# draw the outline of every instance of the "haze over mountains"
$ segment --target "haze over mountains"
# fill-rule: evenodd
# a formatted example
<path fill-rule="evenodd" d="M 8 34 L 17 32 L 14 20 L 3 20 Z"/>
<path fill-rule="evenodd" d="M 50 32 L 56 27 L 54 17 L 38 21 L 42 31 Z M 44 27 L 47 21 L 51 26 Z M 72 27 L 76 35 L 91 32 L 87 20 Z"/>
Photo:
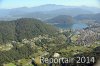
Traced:
<path fill-rule="evenodd" d="M 100 13 L 96 13 L 98 14 L 81 14 L 75 17 L 75 19 L 80 20 L 88 19 L 89 20 L 95 20 L 100 21 Z"/>
<path fill-rule="evenodd" d="M 45 20 L 50 19 L 57 16 L 61 15 L 65 15 L 76 16 L 80 14 L 92 14 L 99 13 L 100 11 L 100 9 L 98 8 L 93 7 L 79 6 L 81 7 L 73 6 L 68 6 L 60 5 L 50 4 L 46 4 L 48 5 L 43 5 L 35 7 L 28 8 L 28 7 L 15 8 L 11 9 L 0 9 L 0 20 L 11 20 L 19 18 L 36 18 L 41 20 Z"/>
<path fill-rule="evenodd" d="M 100 8 L 93 7 L 79 6 L 66 6 L 62 5 L 50 4 L 46 4 L 48 5 L 43 5 L 29 8 L 27 7 L 16 8 L 10 9 L 0 9 L 0 18 L 1 22 L 3 20 L 9 21 L 10 20 L 15 20 L 21 18 L 33 18 L 38 19 L 44 22 L 44 23 L 48 23 L 53 25 L 57 27 L 63 28 L 67 29 L 65 28 L 72 28 L 75 23 L 75 25 L 77 24 L 78 26 L 78 23 L 82 22 L 81 27 L 83 23 L 84 26 L 84 23 L 88 22 L 92 22 L 90 23 L 95 22 L 100 23 L 100 14 L 99 16 L 100 12 Z M 80 24 L 79 25 L 80 27 Z"/>

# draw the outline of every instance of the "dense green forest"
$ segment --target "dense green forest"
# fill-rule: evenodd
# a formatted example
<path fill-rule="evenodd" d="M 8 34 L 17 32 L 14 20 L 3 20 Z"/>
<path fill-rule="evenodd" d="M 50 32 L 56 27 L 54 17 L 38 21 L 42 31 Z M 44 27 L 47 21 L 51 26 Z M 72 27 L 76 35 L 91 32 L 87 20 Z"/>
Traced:
<path fill-rule="evenodd" d="M 23 47 L 18 47 L 17 45 L 12 48 L 11 50 L 7 51 L 0 52 L 0 66 L 3 66 L 3 63 L 8 63 L 9 62 L 16 61 L 22 58 L 29 58 L 29 57 L 33 52 L 34 54 L 34 52 L 31 46 L 27 44 L 28 45 L 21 46 Z"/>
<path fill-rule="evenodd" d="M 21 40 L 26 38 L 29 39 L 33 38 L 34 36 L 46 34 L 52 34 L 57 32 L 57 29 L 54 27 L 50 25 L 45 24 L 42 22 L 36 19 L 26 18 L 21 18 L 23 19 L 19 19 L 11 21 L 0 21 L 0 43 L 6 43 L 12 41 L 21 41 Z"/>

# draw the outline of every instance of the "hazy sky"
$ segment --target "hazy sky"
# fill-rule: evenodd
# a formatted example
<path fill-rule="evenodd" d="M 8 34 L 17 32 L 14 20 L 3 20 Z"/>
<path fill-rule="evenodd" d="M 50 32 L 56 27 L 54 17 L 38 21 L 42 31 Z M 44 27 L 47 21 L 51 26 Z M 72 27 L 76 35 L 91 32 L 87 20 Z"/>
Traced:
<path fill-rule="evenodd" d="M 73 6 L 87 6 L 96 7 L 100 7 L 99 3 L 100 5 L 100 0 L 0 0 L 0 8 L 8 8 L 6 9 L 12 8 L 25 7 L 32 7 L 46 4 L 55 4 L 60 5 Z"/>

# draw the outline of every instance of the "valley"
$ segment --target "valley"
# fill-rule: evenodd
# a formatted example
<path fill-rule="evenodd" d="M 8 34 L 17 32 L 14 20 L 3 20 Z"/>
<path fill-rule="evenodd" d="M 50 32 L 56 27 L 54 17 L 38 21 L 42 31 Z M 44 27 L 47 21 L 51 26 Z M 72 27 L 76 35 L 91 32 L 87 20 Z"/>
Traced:
<path fill-rule="evenodd" d="M 93 7 L 73 6 L 68 6 L 52 4 L 46 4 L 48 5 L 44 5 L 33 7 L 28 8 L 28 7 L 15 8 L 11 9 L 0 9 L 0 66 L 94 66 L 100 61 L 99 57 L 100 59 L 100 8 Z M 40 62 L 41 58 L 39 57 L 51 58 L 56 59 L 63 58 L 63 61 L 66 61 L 66 58 L 75 58 L 74 60 L 69 63 L 63 63 L 61 60 L 61 63 L 45 63 L 43 64 Z M 80 63 L 77 63 L 77 57 L 82 57 L 82 60 L 81 58 Z M 85 57 L 85 61 L 84 59 Z"/>

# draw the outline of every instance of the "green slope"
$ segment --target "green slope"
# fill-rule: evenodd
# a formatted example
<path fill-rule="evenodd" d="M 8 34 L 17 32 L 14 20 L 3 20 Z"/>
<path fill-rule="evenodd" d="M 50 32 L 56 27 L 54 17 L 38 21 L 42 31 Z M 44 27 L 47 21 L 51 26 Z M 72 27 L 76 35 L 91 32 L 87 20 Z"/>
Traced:
<path fill-rule="evenodd" d="M 33 38 L 34 36 L 46 34 L 53 34 L 57 32 L 57 29 L 54 27 L 50 25 L 44 23 L 39 20 L 30 18 L 24 18 L 20 19 L 11 21 L 0 21 L 0 42 L 2 43 L 11 41 L 16 40 L 17 41 L 21 41 L 21 40 L 26 38 L 29 39 Z"/>

